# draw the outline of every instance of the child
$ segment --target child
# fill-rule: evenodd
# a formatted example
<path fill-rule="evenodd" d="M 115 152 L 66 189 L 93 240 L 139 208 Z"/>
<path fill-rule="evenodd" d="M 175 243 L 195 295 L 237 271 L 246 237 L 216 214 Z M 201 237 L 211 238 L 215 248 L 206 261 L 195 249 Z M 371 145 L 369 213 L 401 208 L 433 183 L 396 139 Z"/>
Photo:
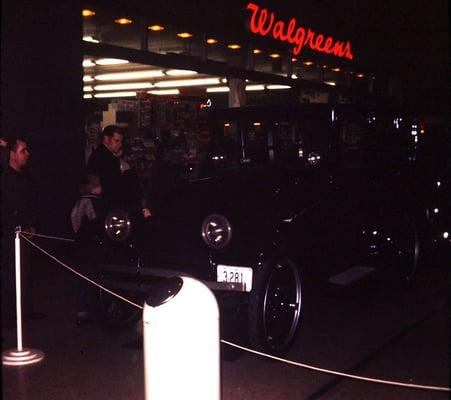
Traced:
<path fill-rule="evenodd" d="M 103 220 L 104 214 L 101 199 L 102 188 L 98 175 L 88 174 L 80 181 L 80 197 L 74 206 L 71 212 L 71 222 L 73 230 L 76 236 L 76 255 L 75 260 L 82 268 L 82 272 L 89 272 L 89 267 L 96 253 L 96 243 L 95 238 L 99 231 L 99 227 Z M 76 317 L 76 321 L 77 325 L 84 325 L 89 322 L 88 303 L 89 283 L 83 279 L 79 277 L 77 288 L 78 286 Z"/>

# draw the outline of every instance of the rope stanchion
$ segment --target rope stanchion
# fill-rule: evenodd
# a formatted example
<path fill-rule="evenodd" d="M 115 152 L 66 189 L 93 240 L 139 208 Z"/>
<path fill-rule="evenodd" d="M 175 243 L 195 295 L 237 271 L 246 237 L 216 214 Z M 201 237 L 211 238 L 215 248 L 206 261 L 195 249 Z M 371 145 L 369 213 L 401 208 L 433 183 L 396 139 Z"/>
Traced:
<path fill-rule="evenodd" d="M 362 376 L 347 373 L 321 368 L 306 364 L 281 358 L 257 351 L 225 340 L 221 339 L 221 343 L 237 348 L 244 351 L 295 366 L 323 373 L 339 376 L 346 378 L 373 383 L 383 384 L 407 388 L 434 391 L 447 392 L 451 392 L 451 387 L 445 387 L 415 384 L 380 379 Z M 85 280 L 118 298 L 142 310 L 143 306 L 135 303 L 115 293 L 81 274 L 77 271 L 64 263 L 33 242 L 24 235 L 20 235 L 23 239 L 56 262 Z M 21 232 L 17 232 L 16 238 L 17 240 L 17 235 Z M 59 240 L 63 238 L 55 238 Z"/>
<path fill-rule="evenodd" d="M 16 308 L 17 348 L 3 352 L 2 355 L 2 364 L 10 366 L 20 366 L 38 363 L 44 359 L 44 353 L 40 350 L 24 348 L 23 346 L 22 327 L 22 306 L 21 275 L 21 262 L 20 239 L 20 227 L 17 227 L 15 233 L 15 270 L 16 292 Z"/>

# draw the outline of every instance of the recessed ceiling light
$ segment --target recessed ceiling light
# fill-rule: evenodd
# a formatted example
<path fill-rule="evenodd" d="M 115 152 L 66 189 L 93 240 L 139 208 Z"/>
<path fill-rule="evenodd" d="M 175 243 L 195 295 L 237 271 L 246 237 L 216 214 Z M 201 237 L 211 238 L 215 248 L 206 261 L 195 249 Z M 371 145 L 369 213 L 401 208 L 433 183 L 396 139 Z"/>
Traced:
<path fill-rule="evenodd" d="M 307 66 L 313 65 L 314 64 L 313 61 L 304 61 L 303 64 Z"/>
<path fill-rule="evenodd" d="M 208 44 L 214 44 L 218 43 L 218 40 L 214 38 L 208 38 L 207 41 Z"/>
<path fill-rule="evenodd" d="M 82 16 L 85 17 L 90 17 L 96 15 L 96 13 L 92 10 L 87 9 L 83 9 L 82 12 Z"/>
<path fill-rule="evenodd" d="M 179 32 L 181 33 L 177 33 L 177 36 L 184 39 L 187 38 L 191 38 L 193 35 L 191 33 L 187 32 Z"/>
<path fill-rule="evenodd" d="M 262 50 L 257 48 L 253 50 L 253 54 L 261 54 L 262 52 Z"/>
<path fill-rule="evenodd" d="M 276 53 L 273 53 L 269 55 L 269 57 L 274 58 L 280 58 L 280 54 Z"/>
<path fill-rule="evenodd" d="M 132 20 L 128 18 L 123 17 L 121 18 L 115 19 L 114 22 L 121 25 L 125 25 L 132 24 L 133 21 Z"/>
<path fill-rule="evenodd" d="M 292 62 L 297 62 L 298 60 L 298 59 L 294 57 L 292 58 L 291 59 Z"/>
<path fill-rule="evenodd" d="M 228 48 L 234 50 L 240 49 L 241 47 L 241 45 L 234 43 L 227 45 Z"/>
<path fill-rule="evenodd" d="M 356 74 L 356 77 L 361 78 L 363 78 L 365 75 L 362 73 L 358 73 L 360 74 Z"/>
<path fill-rule="evenodd" d="M 335 67 L 331 69 L 332 71 L 336 72 L 340 72 L 341 70 L 341 68 L 337 67 Z"/>
<path fill-rule="evenodd" d="M 152 31 L 160 31 L 164 30 L 164 27 L 160 25 L 151 25 L 147 27 L 149 28 L 148 29 Z"/>

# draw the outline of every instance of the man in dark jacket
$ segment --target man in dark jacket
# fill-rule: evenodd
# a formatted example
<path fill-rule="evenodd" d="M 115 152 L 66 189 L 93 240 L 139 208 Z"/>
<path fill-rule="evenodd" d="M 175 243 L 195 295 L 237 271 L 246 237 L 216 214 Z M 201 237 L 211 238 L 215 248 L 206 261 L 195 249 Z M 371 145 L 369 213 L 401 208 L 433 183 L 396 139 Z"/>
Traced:
<path fill-rule="evenodd" d="M 118 155 L 122 147 L 123 138 L 123 134 L 120 128 L 114 125 L 109 125 L 104 128 L 102 132 L 102 141 L 94 151 L 90 157 L 87 164 L 87 170 L 88 174 L 94 174 L 99 176 L 103 191 L 103 197 L 106 204 L 111 207 L 120 207 L 122 202 L 123 195 L 122 190 L 122 183 L 121 164 Z"/>
<path fill-rule="evenodd" d="M 30 152 L 26 140 L 22 138 L 17 137 L 8 139 L 6 148 L 9 154 L 8 164 L 2 174 L 2 261 L 1 265 L 2 275 L 2 315 L 10 322 L 15 319 L 15 277 L 14 246 L 15 228 L 20 226 L 22 230 L 32 234 L 36 232 L 37 221 L 36 204 L 36 189 L 35 184 L 26 170 L 26 166 L 30 156 Z M 22 246 L 22 258 L 24 310 L 26 317 L 39 318 L 43 315 L 33 311 L 31 297 L 31 275 L 29 257 L 29 250 L 28 246 Z"/>

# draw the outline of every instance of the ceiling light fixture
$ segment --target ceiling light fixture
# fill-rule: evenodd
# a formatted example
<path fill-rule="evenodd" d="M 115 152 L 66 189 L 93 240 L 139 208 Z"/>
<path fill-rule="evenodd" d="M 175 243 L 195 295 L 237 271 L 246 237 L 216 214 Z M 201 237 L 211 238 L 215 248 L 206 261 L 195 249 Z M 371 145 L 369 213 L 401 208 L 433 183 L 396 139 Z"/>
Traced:
<path fill-rule="evenodd" d="M 128 60 L 112 58 L 102 58 L 104 59 L 99 59 L 94 62 L 98 65 L 116 65 L 129 63 L 129 61 Z"/>
<path fill-rule="evenodd" d="M 93 87 L 91 86 L 84 86 L 83 89 L 84 92 L 91 92 L 93 91 Z"/>
<path fill-rule="evenodd" d="M 325 84 L 331 86 L 336 86 L 336 82 L 332 81 L 324 81 Z"/>
<path fill-rule="evenodd" d="M 127 25 L 132 24 L 133 21 L 131 19 L 123 17 L 120 18 L 116 19 L 115 18 L 114 22 L 121 25 Z"/>
<path fill-rule="evenodd" d="M 357 76 L 355 77 L 359 78 L 363 78 L 365 75 L 363 73 L 359 73 L 355 75 Z"/>
<path fill-rule="evenodd" d="M 241 48 L 241 45 L 240 45 L 236 43 L 231 43 L 233 44 L 228 44 L 227 46 L 228 48 L 233 50 L 237 50 Z"/>
<path fill-rule="evenodd" d="M 91 36 L 83 36 L 83 41 L 85 41 L 95 43 L 99 43 L 100 41 L 95 39 Z"/>
<path fill-rule="evenodd" d="M 177 36 L 184 39 L 189 38 L 191 38 L 193 35 L 191 33 L 187 32 L 179 32 L 181 33 L 177 33 Z"/>
<path fill-rule="evenodd" d="M 273 54 L 269 54 L 269 57 L 274 58 L 280 58 L 280 54 L 276 53 L 271 53 Z"/>
<path fill-rule="evenodd" d="M 265 89 L 264 85 L 262 84 L 258 84 L 254 85 L 247 85 L 245 89 L 247 91 L 261 91 Z"/>
<path fill-rule="evenodd" d="M 88 75 L 84 75 L 83 77 L 83 81 L 86 82 L 94 81 L 94 78 L 93 77 Z"/>
<path fill-rule="evenodd" d="M 162 31 L 164 30 L 164 27 L 160 25 L 154 24 L 156 25 L 152 25 L 148 26 L 148 30 L 155 31 L 153 32 Z"/>
<path fill-rule="evenodd" d="M 291 59 L 291 63 L 292 61 L 293 63 L 298 61 L 298 59 L 294 57 L 292 57 Z"/>
<path fill-rule="evenodd" d="M 96 65 L 92 60 L 86 59 L 87 60 L 83 60 L 82 65 L 82 66 L 86 68 L 88 67 L 92 67 Z"/>
<path fill-rule="evenodd" d="M 184 76 L 195 75 L 199 73 L 197 71 L 180 69 L 171 69 L 164 72 L 169 76 Z"/>
<path fill-rule="evenodd" d="M 217 86 L 219 87 L 215 87 L 207 88 L 206 91 L 208 93 L 215 93 L 228 92 L 230 91 L 229 87 L 225 86 Z"/>
<path fill-rule="evenodd" d="M 85 94 L 84 93 L 83 98 L 88 99 L 92 99 L 93 95 L 92 97 L 92 94 Z"/>
<path fill-rule="evenodd" d="M 292 87 L 288 85 L 282 85 L 274 84 L 272 85 L 267 85 L 266 88 L 270 90 L 289 89 Z"/>
<path fill-rule="evenodd" d="M 123 72 L 113 73 L 109 73 L 97 75 L 96 74 L 95 79 L 103 81 L 108 80 L 121 80 L 138 79 L 142 79 L 158 77 L 163 77 L 164 75 L 163 71 L 159 70 L 142 70 L 140 71 Z"/>
<path fill-rule="evenodd" d="M 155 83 L 156 88 L 157 87 L 168 87 L 187 86 L 191 86 L 212 85 L 221 83 L 219 78 L 200 78 L 198 79 L 173 80 L 162 81 Z"/>
<path fill-rule="evenodd" d="M 155 95 L 176 95 L 180 94 L 180 93 L 179 89 L 165 89 L 163 90 L 152 90 L 147 92 L 147 93 Z"/>
<path fill-rule="evenodd" d="M 310 66 L 314 64 L 313 61 L 304 61 L 303 64 L 307 66 Z"/>
<path fill-rule="evenodd" d="M 98 93 L 94 95 L 94 97 L 99 98 L 106 98 L 125 97 L 132 97 L 136 96 L 136 92 L 132 91 L 127 91 L 125 92 L 118 92 L 102 93 Z"/>
<path fill-rule="evenodd" d="M 340 72 L 341 70 L 341 68 L 337 67 L 335 67 L 331 69 L 333 72 Z"/>
<path fill-rule="evenodd" d="M 208 38 L 207 41 L 208 44 L 214 44 L 218 43 L 218 40 L 213 38 Z"/>
<path fill-rule="evenodd" d="M 145 89 L 148 89 L 153 87 L 153 85 L 149 82 L 136 82 L 134 83 L 110 84 L 97 85 L 93 88 L 97 91 L 119 90 Z"/>
<path fill-rule="evenodd" d="M 90 17 L 96 15 L 96 13 L 92 10 L 87 9 L 83 9 L 82 12 L 82 16 L 85 17 Z"/>
<path fill-rule="evenodd" d="M 261 54 L 262 52 L 262 50 L 257 48 L 255 49 L 253 49 L 253 54 Z"/>

